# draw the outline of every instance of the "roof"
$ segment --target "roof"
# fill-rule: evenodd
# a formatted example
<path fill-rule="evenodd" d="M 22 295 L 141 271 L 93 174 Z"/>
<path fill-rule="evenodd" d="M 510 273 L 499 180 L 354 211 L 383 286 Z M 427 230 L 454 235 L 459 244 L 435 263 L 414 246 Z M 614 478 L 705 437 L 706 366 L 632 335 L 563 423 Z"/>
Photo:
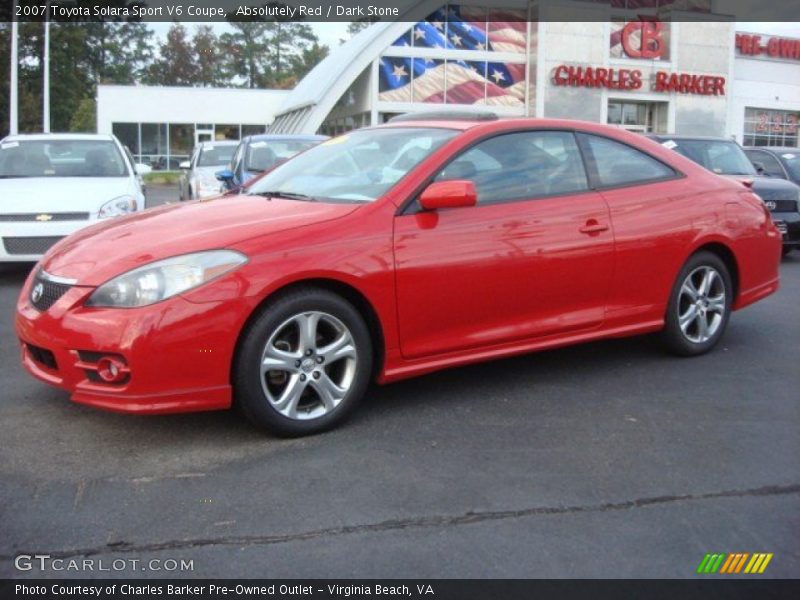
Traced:
<path fill-rule="evenodd" d="M 238 145 L 240 141 L 236 140 L 220 140 L 216 141 L 208 141 L 200 142 L 197 146 L 204 148 L 208 146 L 221 146 Z"/>
<path fill-rule="evenodd" d="M 745 149 L 748 150 L 763 150 L 770 151 L 776 153 L 800 153 L 800 147 L 793 147 L 787 146 L 783 147 L 777 146 L 746 146 Z"/>
<path fill-rule="evenodd" d="M 218 87 L 175 86 L 128 84 L 97 84 L 98 91 L 112 90 L 146 92 L 160 93 L 173 91 L 178 93 L 195 94 L 207 91 L 222 91 L 228 94 L 244 94 L 248 95 L 255 94 L 282 95 L 289 95 L 292 91 L 281 89 Z"/>
<path fill-rule="evenodd" d="M 329 139 L 329 136 L 322 135 L 300 134 L 254 134 L 249 136 L 245 136 L 242 140 L 271 141 L 323 141 Z"/>
<path fill-rule="evenodd" d="M 696 141 L 705 141 L 728 142 L 737 143 L 734 139 L 722 136 L 701 136 L 683 135 L 661 134 L 647 134 L 647 137 L 659 140 L 673 140 Z"/>
<path fill-rule="evenodd" d="M 106 134 L 72 133 L 37 133 L 33 134 L 22 134 L 10 135 L 3 139 L 4 142 L 17 141 L 50 140 L 56 139 L 77 141 L 80 140 L 104 140 L 109 141 L 114 139 L 112 135 Z"/>

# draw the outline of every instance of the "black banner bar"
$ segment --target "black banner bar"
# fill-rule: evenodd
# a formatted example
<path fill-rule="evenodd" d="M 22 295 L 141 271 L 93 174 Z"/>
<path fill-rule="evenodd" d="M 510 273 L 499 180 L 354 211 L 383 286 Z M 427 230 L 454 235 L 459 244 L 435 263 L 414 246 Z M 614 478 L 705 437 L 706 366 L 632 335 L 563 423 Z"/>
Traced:
<path fill-rule="evenodd" d="M 259 599 L 374 600 L 378 599 L 443 600 L 530 600 L 534 598 L 585 599 L 599 600 L 604 598 L 662 600 L 721 599 L 730 600 L 755 598 L 780 600 L 800 598 L 800 582 L 796 580 L 755 580 L 736 577 L 715 579 L 681 580 L 365 580 L 214 580 L 206 579 L 182 580 L 0 580 L 0 596 L 3 600 L 35 599 L 82 600 L 99 597 L 104 600 L 145 599 L 149 600 L 212 599 Z"/>

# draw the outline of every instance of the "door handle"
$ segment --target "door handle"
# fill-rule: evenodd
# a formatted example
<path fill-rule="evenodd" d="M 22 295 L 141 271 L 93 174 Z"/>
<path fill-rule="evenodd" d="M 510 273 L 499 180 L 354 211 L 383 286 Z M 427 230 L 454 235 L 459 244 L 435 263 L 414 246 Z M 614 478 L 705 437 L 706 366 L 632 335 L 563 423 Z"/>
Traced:
<path fill-rule="evenodd" d="M 578 229 L 582 233 L 591 235 L 600 233 L 609 229 L 608 223 L 600 223 L 597 219 L 591 218 L 586 221 L 586 223 Z"/>

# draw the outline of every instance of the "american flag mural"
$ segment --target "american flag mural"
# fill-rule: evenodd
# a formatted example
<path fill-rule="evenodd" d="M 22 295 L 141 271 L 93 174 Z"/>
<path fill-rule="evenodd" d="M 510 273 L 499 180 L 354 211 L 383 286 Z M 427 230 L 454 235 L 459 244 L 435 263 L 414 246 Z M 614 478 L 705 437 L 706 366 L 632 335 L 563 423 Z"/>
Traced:
<path fill-rule="evenodd" d="M 520 54 L 519 62 L 463 60 L 385 56 L 380 59 L 379 97 L 381 101 L 462 104 L 481 104 L 497 106 L 521 106 L 525 103 L 527 34 L 528 27 L 524 11 L 506 10 L 451 5 L 435 11 L 425 20 L 417 23 L 407 32 L 395 41 L 394 46 L 406 46 L 488 52 L 499 52 Z"/>

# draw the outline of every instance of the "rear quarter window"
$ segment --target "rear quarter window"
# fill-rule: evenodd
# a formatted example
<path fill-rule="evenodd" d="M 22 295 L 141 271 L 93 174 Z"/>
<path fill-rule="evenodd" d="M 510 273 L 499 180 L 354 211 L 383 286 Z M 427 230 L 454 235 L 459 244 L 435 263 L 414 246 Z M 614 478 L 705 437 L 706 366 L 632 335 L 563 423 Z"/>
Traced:
<path fill-rule="evenodd" d="M 589 134 L 579 134 L 588 160 L 593 169 L 598 184 L 602 187 L 611 187 L 647 183 L 671 178 L 677 175 L 674 169 L 632 146 L 603 137 Z"/>

